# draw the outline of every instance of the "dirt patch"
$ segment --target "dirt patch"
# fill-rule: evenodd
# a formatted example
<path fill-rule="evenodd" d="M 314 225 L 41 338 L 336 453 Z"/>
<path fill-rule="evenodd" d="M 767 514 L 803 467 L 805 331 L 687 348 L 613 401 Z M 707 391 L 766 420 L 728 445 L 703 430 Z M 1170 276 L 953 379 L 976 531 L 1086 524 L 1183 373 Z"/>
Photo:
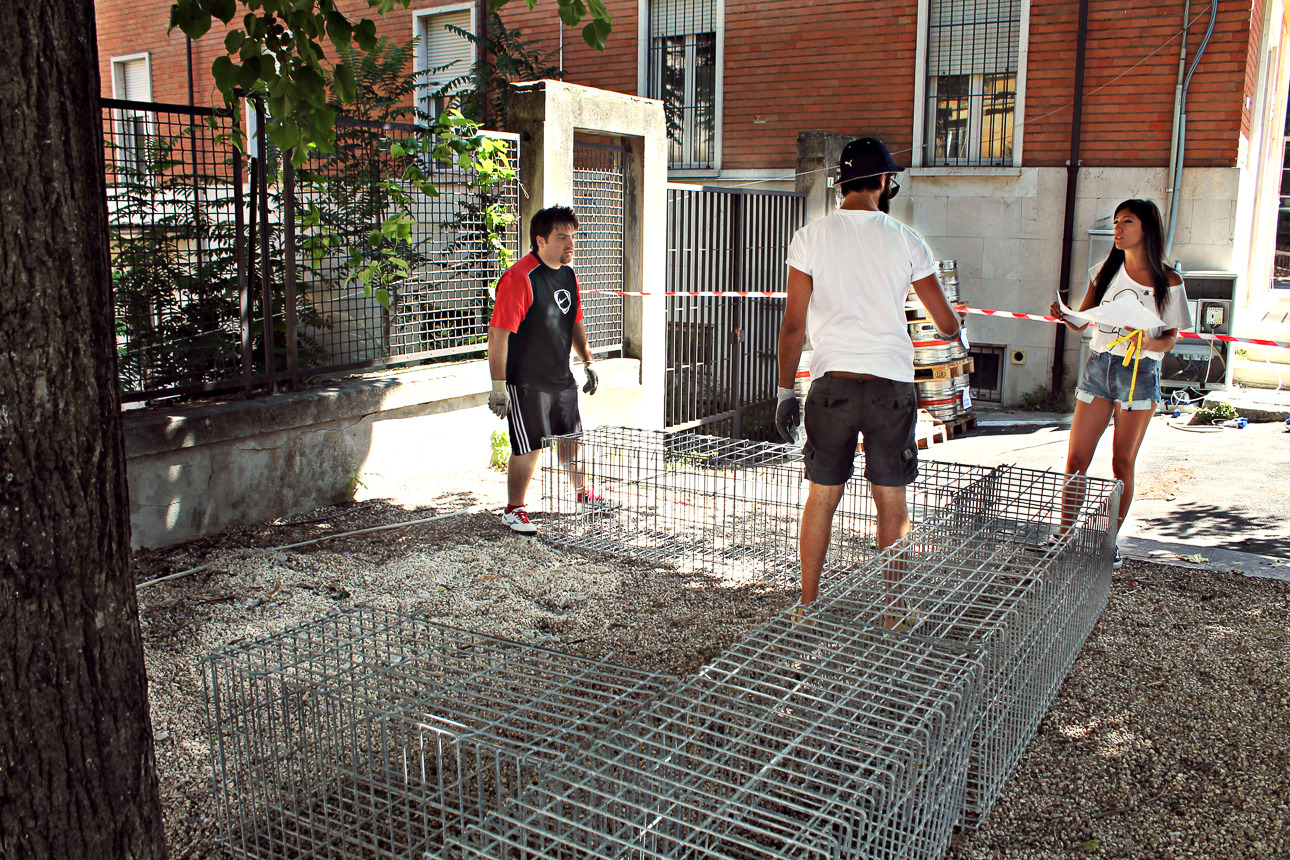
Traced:
<path fill-rule="evenodd" d="M 423 612 L 438 621 L 641 668 L 687 676 L 797 599 L 794 588 L 569 551 L 504 530 L 492 512 L 421 521 L 479 501 L 468 492 L 413 511 L 378 501 L 334 509 L 137 557 L 140 580 L 200 570 L 140 588 L 139 596 L 168 837 L 173 858 L 225 858 L 216 838 L 200 658 L 215 648 L 307 621 L 341 603 L 368 601 L 393 610 Z M 1290 857 L 1290 583 L 1129 561 L 1115 579 L 1110 602 L 997 806 L 978 829 L 958 834 L 949 858 L 1183 857 Z"/>
<path fill-rule="evenodd" d="M 1176 467 L 1154 475 L 1147 476 L 1136 482 L 1134 490 L 1135 497 L 1139 499 L 1173 500 L 1179 496 L 1184 485 L 1194 479 L 1197 473 L 1197 469 L 1190 467 Z"/>

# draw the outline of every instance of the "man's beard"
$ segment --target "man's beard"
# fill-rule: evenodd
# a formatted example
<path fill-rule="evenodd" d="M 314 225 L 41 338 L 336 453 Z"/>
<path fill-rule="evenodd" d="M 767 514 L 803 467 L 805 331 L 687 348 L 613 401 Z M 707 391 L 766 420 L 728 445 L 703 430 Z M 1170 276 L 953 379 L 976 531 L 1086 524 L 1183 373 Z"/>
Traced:
<path fill-rule="evenodd" d="M 878 208 L 881 213 L 889 213 L 891 196 L 885 189 L 880 195 L 878 202 Z"/>

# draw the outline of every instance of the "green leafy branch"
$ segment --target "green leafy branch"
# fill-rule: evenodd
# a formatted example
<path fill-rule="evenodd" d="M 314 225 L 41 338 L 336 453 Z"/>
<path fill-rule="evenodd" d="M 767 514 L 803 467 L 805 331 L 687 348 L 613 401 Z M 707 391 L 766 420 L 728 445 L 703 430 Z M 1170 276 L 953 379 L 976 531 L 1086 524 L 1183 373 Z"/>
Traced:
<path fill-rule="evenodd" d="M 366 18 L 354 22 L 339 10 L 337 0 L 176 0 L 170 12 L 170 30 L 177 28 L 193 40 L 204 37 L 216 21 L 232 26 L 223 38 L 226 53 L 216 58 L 211 66 L 215 82 L 229 108 L 235 106 L 239 90 L 264 94 L 270 118 L 265 131 L 281 150 L 290 152 L 294 166 L 303 166 L 313 148 L 330 153 L 334 147 L 336 110 L 329 102 L 324 43 L 328 42 L 343 56 L 330 69 L 333 86 L 343 104 L 354 103 L 359 92 L 353 66 L 342 58 L 352 43 L 367 52 L 375 48 L 378 40 L 375 22 Z M 610 15 L 602 0 L 556 0 L 561 21 L 571 28 L 590 18 L 583 30 L 584 42 L 601 51 L 611 30 Z M 366 0 L 368 8 L 384 15 L 396 8 L 407 8 L 411 0 Z M 501 10 L 509 0 L 489 0 L 489 11 Z M 525 0 L 531 10 L 538 0 Z M 240 8 L 246 11 L 235 25 Z"/>
<path fill-rule="evenodd" d="M 409 247 L 418 222 L 413 213 L 416 202 L 414 191 L 435 198 L 439 193 L 424 171 L 430 159 L 458 166 L 469 176 L 469 187 L 482 192 L 516 178 L 504 140 L 481 134 L 476 124 L 455 110 L 439 114 L 433 127 L 400 140 L 385 139 L 382 144 L 389 157 L 403 166 L 398 176 L 384 174 L 375 183 L 373 209 L 393 212 L 367 233 L 362 242 L 351 241 L 324 218 L 324 210 L 313 202 L 302 208 L 297 217 L 302 246 L 316 270 L 330 253 L 345 252 L 346 282 L 362 284 L 365 295 L 389 310 L 394 286 L 411 272 Z M 498 195 L 484 195 L 489 202 L 481 211 L 487 246 L 504 271 L 514 260 L 504 237 L 516 218 Z M 302 172 L 302 180 L 325 184 L 328 180 L 317 174 Z"/>

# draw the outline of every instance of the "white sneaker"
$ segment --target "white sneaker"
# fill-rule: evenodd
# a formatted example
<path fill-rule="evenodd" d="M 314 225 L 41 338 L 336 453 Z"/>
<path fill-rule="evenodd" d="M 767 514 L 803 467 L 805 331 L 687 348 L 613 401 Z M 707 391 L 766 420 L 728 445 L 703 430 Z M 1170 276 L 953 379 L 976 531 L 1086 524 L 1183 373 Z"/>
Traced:
<path fill-rule="evenodd" d="M 500 519 L 513 531 L 520 534 L 532 535 L 537 532 L 536 526 L 530 520 L 524 507 L 518 507 L 512 510 L 503 512 Z"/>

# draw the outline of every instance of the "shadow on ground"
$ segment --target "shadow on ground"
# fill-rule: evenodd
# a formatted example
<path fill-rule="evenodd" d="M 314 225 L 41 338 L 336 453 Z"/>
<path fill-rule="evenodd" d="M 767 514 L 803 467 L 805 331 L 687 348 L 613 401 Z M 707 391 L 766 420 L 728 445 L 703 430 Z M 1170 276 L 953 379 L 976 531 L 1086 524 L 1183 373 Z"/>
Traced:
<path fill-rule="evenodd" d="M 1167 515 L 1145 516 L 1140 519 L 1140 530 L 1162 540 L 1172 540 L 1182 543 L 1197 542 L 1228 550 L 1282 557 L 1290 555 L 1290 547 L 1285 535 L 1251 536 L 1260 531 L 1274 533 L 1284 526 L 1278 517 L 1270 516 L 1259 516 L 1210 504 L 1188 502 L 1180 504 L 1176 510 Z"/>

